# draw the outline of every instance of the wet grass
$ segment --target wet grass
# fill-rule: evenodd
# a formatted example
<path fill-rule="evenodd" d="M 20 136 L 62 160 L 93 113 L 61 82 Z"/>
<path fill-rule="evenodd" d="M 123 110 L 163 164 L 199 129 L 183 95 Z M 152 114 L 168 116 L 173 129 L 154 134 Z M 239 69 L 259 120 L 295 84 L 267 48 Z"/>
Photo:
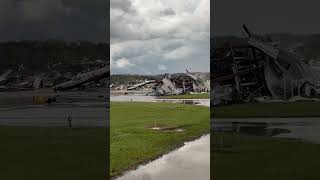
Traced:
<path fill-rule="evenodd" d="M 34 180 L 86 180 L 90 179 L 105 180 L 107 175 L 108 147 L 107 132 L 107 128 L 74 128 L 72 129 L 52 127 L 6 127 L 2 126 L 0 129 L 0 161 L 0 179 L 21 180 L 31 179 Z"/>
<path fill-rule="evenodd" d="M 111 129 L 110 133 L 111 137 L 110 152 L 111 175 L 112 177 L 120 175 L 125 171 L 135 168 L 140 164 L 144 163 L 157 158 L 164 154 L 173 150 L 182 145 L 186 141 L 194 140 L 204 134 L 209 133 L 210 114 L 208 107 L 181 104 L 165 103 L 128 102 L 111 102 L 110 110 L 111 108 Z M 149 127 L 153 125 L 155 120 L 160 125 L 182 128 L 184 131 L 180 132 L 151 130 Z"/>
<path fill-rule="evenodd" d="M 160 98 L 167 99 L 210 99 L 210 94 L 208 93 L 203 93 L 199 94 L 188 94 L 178 95 L 164 96 L 160 96 Z"/>
<path fill-rule="evenodd" d="M 303 142 L 296 140 L 279 139 L 268 137 L 263 137 L 226 133 L 218 134 L 220 133 L 211 134 L 211 177 L 216 180 L 231 180 L 235 179 L 242 180 L 290 180 L 313 179 L 320 179 L 319 167 L 318 166 L 320 159 L 319 153 L 320 151 L 320 145 Z M 219 148 L 221 134 L 223 138 L 223 146 Z"/>
<path fill-rule="evenodd" d="M 223 118 L 252 118 L 256 117 L 267 118 L 295 117 L 316 117 L 320 116 L 320 102 L 311 102 L 306 102 L 282 103 L 276 102 L 278 103 L 263 103 L 241 104 L 227 105 L 225 106 L 213 107 L 211 113 L 212 117 Z"/>

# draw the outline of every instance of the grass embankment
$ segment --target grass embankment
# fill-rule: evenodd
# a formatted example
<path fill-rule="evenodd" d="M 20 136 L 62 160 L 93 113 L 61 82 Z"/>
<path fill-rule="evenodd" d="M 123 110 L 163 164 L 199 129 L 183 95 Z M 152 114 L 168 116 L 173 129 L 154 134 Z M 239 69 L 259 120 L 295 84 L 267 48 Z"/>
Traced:
<path fill-rule="evenodd" d="M 111 149 L 110 153 L 111 161 L 111 176 L 115 176 L 119 175 L 125 171 L 136 167 L 142 163 L 147 162 L 175 149 L 186 141 L 193 140 L 206 133 L 209 133 L 210 113 L 208 107 L 168 103 L 157 103 L 135 102 L 111 102 L 110 110 L 111 108 L 111 133 L 110 131 L 111 139 Z M 156 119 L 158 125 L 162 125 L 172 127 L 182 128 L 184 131 L 180 132 L 172 131 L 173 132 L 168 132 L 156 130 L 151 130 L 149 127 L 153 126 Z"/>
<path fill-rule="evenodd" d="M 269 118 L 292 117 L 315 117 L 320 116 L 320 102 L 302 102 L 286 103 L 282 103 L 276 102 L 278 103 L 268 103 L 238 104 L 222 106 L 217 107 L 213 107 L 211 113 L 212 117 L 223 118 L 251 118 L 256 117 Z"/>
<path fill-rule="evenodd" d="M 231 180 L 235 179 L 242 180 L 281 180 L 320 179 L 319 168 L 318 166 L 320 159 L 319 153 L 320 149 L 320 145 L 302 142 L 293 140 L 279 139 L 268 137 L 262 137 L 227 133 L 223 133 L 223 147 L 219 151 L 220 137 L 221 134 L 216 133 L 211 135 L 211 176 L 216 180 Z"/>
<path fill-rule="evenodd" d="M 90 179 L 105 180 L 107 175 L 108 141 L 106 137 L 107 132 L 106 128 L 75 128 L 71 129 L 52 127 L 0 127 L 0 159 L 1 179 L 20 180 L 30 179 L 35 180 L 86 180 Z"/>
<path fill-rule="evenodd" d="M 178 95 L 164 96 L 160 96 L 160 98 L 167 99 L 210 99 L 210 94 L 208 93 L 203 93 L 199 94 L 186 94 Z"/>

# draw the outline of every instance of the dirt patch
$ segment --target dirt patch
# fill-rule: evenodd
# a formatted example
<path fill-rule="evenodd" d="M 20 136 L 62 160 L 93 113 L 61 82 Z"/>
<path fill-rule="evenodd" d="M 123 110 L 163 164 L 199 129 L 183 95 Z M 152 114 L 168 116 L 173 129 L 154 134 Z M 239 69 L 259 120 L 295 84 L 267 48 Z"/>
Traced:
<path fill-rule="evenodd" d="M 182 132 L 185 130 L 177 126 L 171 126 L 160 124 L 154 123 L 156 124 L 146 127 L 149 129 L 156 131 L 171 132 Z"/>

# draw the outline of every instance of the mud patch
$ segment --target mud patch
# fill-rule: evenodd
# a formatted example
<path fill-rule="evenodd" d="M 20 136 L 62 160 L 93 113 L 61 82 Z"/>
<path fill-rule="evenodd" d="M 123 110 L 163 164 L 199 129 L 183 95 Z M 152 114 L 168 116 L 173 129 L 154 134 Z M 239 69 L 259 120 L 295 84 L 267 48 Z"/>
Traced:
<path fill-rule="evenodd" d="M 157 124 L 153 124 L 155 125 L 149 126 L 147 128 L 155 131 L 170 132 L 182 132 L 185 130 L 181 128 L 176 126 L 172 126 Z"/>

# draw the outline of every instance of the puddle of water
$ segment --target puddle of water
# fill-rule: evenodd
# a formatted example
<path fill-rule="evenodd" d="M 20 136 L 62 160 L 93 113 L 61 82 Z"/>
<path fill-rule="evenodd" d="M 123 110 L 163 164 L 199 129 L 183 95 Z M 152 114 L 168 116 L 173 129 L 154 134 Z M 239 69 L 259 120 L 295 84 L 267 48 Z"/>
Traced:
<path fill-rule="evenodd" d="M 183 130 L 183 129 L 176 127 L 169 127 L 163 126 L 165 127 L 154 126 L 156 127 L 151 127 L 150 129 L 159 131 L 168 132 L 182 132 Z"/>
<path fill-rule="evenodd" d="M 253 135 L 264 136 L 269 136 L 278 138 L 299 139 L 310 142 L 316 143 L 320 143 L 320 118 L 312 117 L 308 118 L 251 118 L 219 119 L 212 121 L 212 130 L 219 132 L 233 132 Z"/>
<path fill-rule="evenodd" d="M 187 104 L 200 105 L 208 107 L 210 107 L 210 100 L 208 99 L 162 99 L 156 96 L 152 96 L 136 95 L 120 95 L 116 96 L 111 96 L 110 99 L 112 101 L 116 101 L 135 102 L 161 102 L 176 103 Z"/>
<path fill-rule="evenodd" d="M 154 130 L 161 130 L 161 128 L 159 127 L 154 127 L 150 129 Z"/>
<path fill-rule="evenodd" d="M 197 140 L 191 142 L 187 142 L 184 146 L 172 152 L 165 155 L 160 158 L 145 165 L 140 166 L 137 170 L 130 171 L 123 176 L 116 179 L 117 180 L 176 180 L 180 179 L 187 180 L 210 180 L 210 135 L 206 135 Z"/>
<path fill-rule="evenodd" d="M 111 95 L 110 97 L 110 101 L 140 101 L 145 102 L 143 101 L 147 102 L 153 100 L 157 99 L 156 98 L 155 96 L 151 96 L 137 95 Z"/>
<path fill-rule="evenodd" d="M 288 129 L 284 128 L 275 127 L 271 128 L 272 124 L 264 123 L 257 123 L 239 122 L 215 122 L 214 126 L 213 124 L 213 129 L 218 132 L 233 132 L 245 134 L 261 136 L 273 136 L 278 135 L 284 133 L 289 133 L 290 131 Z"/>

